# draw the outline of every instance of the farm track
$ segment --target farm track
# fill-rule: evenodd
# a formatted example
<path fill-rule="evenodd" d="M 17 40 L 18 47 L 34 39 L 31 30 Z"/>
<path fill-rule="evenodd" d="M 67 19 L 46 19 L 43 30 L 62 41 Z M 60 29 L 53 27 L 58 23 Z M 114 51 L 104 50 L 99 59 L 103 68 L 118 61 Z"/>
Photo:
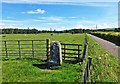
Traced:
<path fill-rule="evenodd" d="M 116 57 L 120 59 L 120 46 L 118 46 L 110 42 L 100 38 L 90 34 L 89 35 L 101 45 L 107 49 L 110 53 L 116 56 L 118 56 Z"/>

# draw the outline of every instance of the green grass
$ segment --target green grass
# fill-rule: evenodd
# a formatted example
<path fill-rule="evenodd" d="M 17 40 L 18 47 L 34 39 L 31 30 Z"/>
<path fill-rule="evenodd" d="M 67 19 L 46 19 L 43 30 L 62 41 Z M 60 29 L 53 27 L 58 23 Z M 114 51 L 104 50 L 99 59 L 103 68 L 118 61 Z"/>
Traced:
<path fill-rule="evenodd" d="M 83 79 L 81 70 L 84 68 L 87 61 L 85 62 L 81 65 L 72 63 L 72 62 L 63 61 L 63 65 L 61 66 L 56 67 L 52 67 L 52 71 L 51 69 L 42 69 L 40 66 L 39 68 L 32 65 L 35 64 L 45 64 L 45 62 L 38 60 L 25 59 L 19 60 L 13 59 L 15 60 L 9 59 L 11 60 L 3 60 L 2 63 L 2 76 L 3 74 L 2 81 L 5 82 L 81 82 Z M 88 52 L 87 56 L 91 56 L 92 58 L 92 63 L 90 75 L 90 81 L 95 82 L 117 82 L 120 74 L 118 59 L 114 56 L 109 53 L 94 40 L 89 36 L 88 37 Z M 84 34 L 73 34 L 75 35 L 69 34 L 54 34 L 52 37 L 49 32 L 45 34 L 36 34 L 38 35 L 32 34 L 25 35 L 19 34 L 8 34 L 4 36 L 7 36 L 2 39 L 7 40 L 19 40 L 17 39 L 26 40 L 33 40 L 31 39 L 41 40 L 49 38 L 51 41 L 55 41 L 55 40 L 59 41 L 63 43 L 76 43 L 83 44 L 84 42 Z M 83 46 L 82 49 L 83 51 Z"/>
<path fill-rule="evenodd" d="M 82 43 L 85 41 L 82 39 L 84 39 L 84 35 L 83 34 L 79 35 L 81 34 L 74 34 L 74 35 L 67 33 L 62 34 L 60 33 L 61 34 L 56 33 L 58 34 L 54 33 L 52 37 L 50 33 L 43 33 L 41 34 L 5 34 L 1 36 L 5 36 L 7 37 L 3 37 L 2 40 L 34 40 L 32 39 L 37 40 L 43 40 L 50 39 L 52 41 L 56 41 L 54 40 L 59 41 L 63 43 Z M 83 38 L 79 38 L 82 37 L 83 37 Z"/>
<path fill-rule="evenodd" d="M 77 82 L 80 77 L 80 68 L 79 64 L 71 64 L 63 62 L 63 65 L 58 67 L 53 67 L 50 69 L 46 69 L 42 68 L 46 66 L 40 66 L 40 64 L 44 64 L 47 62 L 43 62 L 40 60 L 25 59 L 21 60 L 11 60 L 3 61 L 3 82 Z M 35 64 L 39 65 L 40 68 L 33 66 Z"/>
<path fill-rule="evenodd" d="M 58 34 L 54 33 L 52 37 L 50 33 L 44 33 L 40 34 L 5 34 L 1 36 L 7 36 L 2 38 L 4 39 L 1 40 L 42 40 L 50 39 L 51 43 L 53 41 L 58 41 L 62 43 L 70 43 L 83 44 L 84 42 L 84 36 L 83 34 L 79 35 L 81 34 L 76 34 L 74 35 L 65 33 L 63 34 Z M 34 48 L 39 50 L 37 52 L 35 49 L 35 56 L 33 57 L 38 58 L 40 58 L 45 57 L 46 53 L 46 43 L 44 42 L 34 42 L 34 44 L 44 44 L 42 45 L 34 45 Z M 32 46 L 30 45 L 21 45 L 21 52 L 22 54 L 23 52 L 22 57 L 27 57 L 25 58 L 31 57 L 32 59 Z M 7 44 L 15 44 L 17 45 L 9 45 L 7 46 L 8 50 L 15 50 L 13 51 L 9 51 L 8 53 L 13 53 L 11 52 L 15 53 L 19 53 L 18 47 L 17 43 L 18 45 L 18 42 L 17 41 L 15 42 L 7 42 Z M 30 44 L 33 42 L 29 41 L 27 42 L 22 42 L 19 44 Z M 3 52 L 1 53 L 6 53 L 4 50 L 5 50 L 4 41 L 3 43 L 2 50 Z M 19 57 L 19 54 L 17 54 L 13 56 L 14 55 L 8 54 L 12 56 L 8 56 L 11 57 Z M 77 45 L 76 47 L 72 46 L 69 46 L 69 48 L 77 48 Z M 81 50 L 83 50 L 83 46 L 82 45 Z M 29 54 L 23 54 L 25 53 L 31 53 Z M 25 51 L 25 50 L 29 50 L 30 51 Z M 4 54 L 3 54 L 4 56 L 6 55 Z"/>
<path fill-rule="evenodd" d="M 3 82 L 75 82 L 82 81 L 82 73 L 80 73 L 81 69 L 79 64 L 73 64 L 68 62 L 64 62 L 63 60 L 63 65 L 59 67 L 52 67 L 56 69 L 55 70 L 45 69 L 41 69 L 32 65 L 35 63 L 36 64 L 44 64 L 44 62 L 36 60 L 10 60 L 6 61 L 3 61 Z M 68 34 L 53 34 L 53 36 L 51 36 L 50 32 L 49 34 L 45 33 L 47 34 L 36 34 L 38 35 L 32 34 L 23 35 L 21 34 L 9 34 L 3 35 L 6 36 L 3 40 L 45 40 L 49 38 L 51 42 L 54 41 L 59 41 L 63 43 L 76 43 L 83 44 L 84 42 L 84 35 L 82 34 L 74 34 L 76 35 Z M 25 47 L 30 48 L 30 46 L 22 46 Z M 11 49 L 14 47 L 8 47 Z M 83 51 L 83 47 L 82 45 L 82 49 Z"/>
<path fill-rule="evenodd" d="M 117 57 L 112 55 L 107 51 L 106 51 L 104 47 L 101 46 L 94 40 L 89 36 L 88 40 L 89 42 L 88 55 L 92 57 L 93 58 L 91 70 L 92 70 L 91 73 L 91 81 L 94 82 L 96 81 L 101 82 L 118 82 L 120 73 L 120 62 Z"/>

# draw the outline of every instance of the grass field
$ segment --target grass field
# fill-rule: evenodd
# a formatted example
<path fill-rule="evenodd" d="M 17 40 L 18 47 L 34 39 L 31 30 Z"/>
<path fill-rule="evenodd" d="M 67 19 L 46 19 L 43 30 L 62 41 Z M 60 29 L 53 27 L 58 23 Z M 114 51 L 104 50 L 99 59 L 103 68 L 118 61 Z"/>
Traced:
<path fill-rule="evenodd" d="M 82 81 L 82 73 L 80 73 L 80 71 L 81 69 L 79 64 L 73 64 L 69 62 L 63 61 L 63 65 L 60 67 L 55 67 L 54 70 L 48 69 L 43 69 L 41 68 L 45 67 L 45 62 L 43 62 L 39 60 L 31 60 L 25 59 L 27 60 L 11 60 L 3 61 L 3 82 L 34 82 L 73 82 Z M 50 35 L 52 34 L 40 34 L 34 35 L 36 34 L 24 35 L 19 34 L 15 35 L 3 35 L 6 36 L 3 40 L 33 40 L 44 40 L 49 38 L 51 42 L 52 41 L 59 41 L 63 43 L 78 43 L 83 44 L 84 42 L 84 35 L 80 34 L 82 35 L 75 34 L 77 35 L 67 34 L 53 34 L 53 36 Z M 38 67 L 33 66 L 33 64 L 39 64 L 43 67 L 38 68 Z M 13 75 L 11 78 L 11 74 Z M 83 47 L 82 48 L 83 50 Z M 10 66 L 11 65 L 13 66 Z"/>
<path fill-rule="evenodd" d="M 74 35 L 65 33 L 67 34 L 53 34 L 53 35 L 52 37 L 50 33 L 45 33 L 47 34 L 13 34 L 3 35 L 3 37 L 4 35 L 3 40 L 42 40 L 50 39 L 51 43 L 53 41 L 58 41 L 62 43 L 70 43 L 83 44 L 84 42 L 84 35 L 76 35 L 78 34 Z M 41 45 L 34 45 L 35 50 L 38 50 L 36 51 L 35 51 L 35 55 L 34 57 L 38 58 L 39 56 L 43 57 L 44 56 L 45 58 L 46 52 L 46 43 L 44 42 L 40 43 L 42 42 L 34 42 L 34 44 L 43 44 Z M 27 45 L 33 43 L 30 41 L 24 42 L 26 41 L 22 42 L 20 43 L 23 44 L 28 44 L 26 45 L 21 45 L 21 49 L 22 53 L 30 53 L 29 55 L 27 54 L 22 54 L 22 58 L 23 56 L 26 57 L 32 57 L 32 53 L 31 51 L 32 47 L 31 45 Z M 17 41 L 15 42 L 7 42 L 7 44 L 15 44 L 13 45 L 7 45 L 8 50 L 18 50 L 16 51 L 9 51 L 9 53 L 16 53 L 16 52 L 19 53 L 18 46 L 17 44 L 19 43 Z M 12 57 L 19 57 L 19 56 L 17 53 L 16 55 L 14 54 L 14 56 L 9 56 Z M 3 43 L 2 50 L 4 50 L 5 50 L 4 41 Z M 6 53 L 7 52 L 3 51 L 2 53 Z M 83 51 L 83 46 L 81 48 Z M 71 48 L 74 46 L 69 47 Z M 27 51 L 28 50 L 30 51 Z"/>
<path fill-rule="evenodd" d="M 40 60 L 30 59 L 22 59 L 24 60 L 14 59 L 15 60 L 9 59 L 11 60 L 2 60 L 2 81 L 5 82 L 82 82 L 82 73 L 83 65 L 79 65 L 79 63 L 75 64 L 71 62 L 65 61 L 63 61 L 63 65 L 61 66 L 56 67 L 52 67 L 52 70 L 46 68 L 46 62 Z M 95 82 L 118 82 L 118 78 L 120 73 L 119 67 L 120 68 L 117 58 L 114 56 L 113 56 L 97 43 L 89 36 L 88 37 L 88 52 L 87 56 L 91 56 L 93 61 L 91 68 L 91 72 L 90 81 Z M 64 43 L 78 43 L 83 44 L 84 42 L 84 34 L 73 34 L 75 35 L 69 34 L 53 34 L 53 36 L 52 36 L 48 33 L 44 34 L 36 34 L 38 35 L 32 34 L 27 35 L 21 34 L 14 34 L 4 35 L 2 36 L 7 36 L 2 38 L 4 40 L 19 40 L 17 39 L 26 40 L 37 39 L 35 40 L 46 39 L 48 38 L 52 41 L 56 40 L 61 42 Z M 83 50 L 83 47 L 82 48 Z M 39 65 L 41 66 L 38 66 Z"/>
<path fill-rule="evenodd" d="M 43 33 L 39 34 L 5 34 L 1 36 L 5 36 L 7 37 L 3 37 L 2 40 L 34 40 L 32 39 L 37 40 L 43 40 L 50 39 L 51 41 L 55 41 L 55 40 L 59 41 L 63 43 L 83 43 L 84 41 L 84 36 L 82 33 L 81 35 L 75 34 L 74 35 L 66 33 L 62 34 L 63 33 L 57 34 L 53 34 L 53 35 L 52 37 L 50 33 Z"/>

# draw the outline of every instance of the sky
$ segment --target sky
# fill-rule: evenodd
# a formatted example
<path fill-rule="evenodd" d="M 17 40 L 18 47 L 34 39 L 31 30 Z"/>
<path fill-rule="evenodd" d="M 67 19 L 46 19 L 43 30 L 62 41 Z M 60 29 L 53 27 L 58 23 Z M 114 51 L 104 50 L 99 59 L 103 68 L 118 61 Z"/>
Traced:
<path fill-rule="evenodd" d="M 86 0 L 83 2 L 79 0 L 60 0 L 62 1 L 54 0 L 2 0 L 1 5 L 2 3 L 2 9 L 1 13 L 0 13 L 2 17 L 0 22 L 0 26 L 3 28 L 12 28 L 27 29 L 29 26 L 29 29 L 31 29 L 35 28 L 39 30 L 48 30 L 53 29 L 57 30 L 76 29 L 80 29 L 78 28 L 85 29 L 96 29 L 96 24 L 98 29 L 107 28 L 114 28 L 118 27 L 118 4 L 117 0 L 111 1 L 106 0 L 106 2 L 94 1 L 95 0 L 90 1 Z"/>

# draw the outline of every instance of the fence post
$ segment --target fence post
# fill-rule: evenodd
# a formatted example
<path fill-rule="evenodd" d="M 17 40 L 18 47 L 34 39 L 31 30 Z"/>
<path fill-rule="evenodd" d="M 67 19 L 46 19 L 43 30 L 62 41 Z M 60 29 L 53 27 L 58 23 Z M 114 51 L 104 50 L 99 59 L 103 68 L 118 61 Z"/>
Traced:
<path fill-rule="evenodd" d="M 87 34 L 85 32 L 85 43 L 88 44 Z"/>
<path fill-rule="evenodd" d="M 88 80 L 90 72 L 89 69 L 90 71 L 90 66 L 92 62 L 92 58 L 90 57 L 88 57 L 88 63 L 87 63 L 84 75 L 83 84 L 86 84 L 87 79 Z"/>
<path fill-rule="evenodd" d="M 84 60 L 86 60 L 86 54 L 88 50 L 88 46 L 85 42 L 84 47 L 83 54 L 82 58 L 82 62 Z"/>
<path fill-rule="evenodd" d="M 80 57 L 80 44 L 78 44 L 78 60 Z"/>
<path fill-rule="evenodd" d="M 20 47 L 20 40 L 18 40 L 18 44 L 19 54 L 19 58 L 21 58 L 21 54 Z"/>
<path fill-rule="evenodd" d="M 92 58 L 90 57 L 88 57 L 88 73 L 87 77 L 89 77 L 89 74 L 90 66 L 92 62 Z"/>
<path fill-rule="evenodd" d="M 65 59 L 66 49 L 66 45 L 64 43 L 64 61 Z"/>
<path fill-rule="evenodd" d="M 50 39 L 46 39 L 46 50 L 47 62 L 49 60 L 50 52 Z"/>
<path fill-rule="evenodd" d="M 8 54 L 7 49 L 6 41 L 4 41 L 5 45 L 6 54 L 6 58 L 8 58 Z"/>
<path fill-rule="evenodd" d="M 34 44 L 32 39 L 32 53 L 34 59 Z"/>

